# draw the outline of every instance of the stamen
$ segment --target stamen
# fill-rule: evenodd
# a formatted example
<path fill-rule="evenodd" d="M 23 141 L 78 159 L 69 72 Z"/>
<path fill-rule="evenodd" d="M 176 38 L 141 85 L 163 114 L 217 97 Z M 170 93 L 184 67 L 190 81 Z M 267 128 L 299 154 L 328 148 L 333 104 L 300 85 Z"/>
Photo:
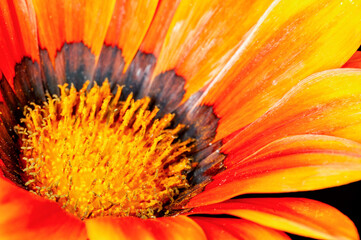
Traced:
<path fill-rule="evenodd" d="M 23 126 L 16 126 L 16 131 L 22 140 L 22 155 L 25 184 L 33 192 L 45 198 L 58 202 L 67 211 L 82 219 L 100 216 L 134 216 L 146 218 L 157 216 L 161 211 L 165 212 L 164 206 L 172 201 L 180 191 L 189 187 L 185 174 L 191 169 L 191 160 L 188 155 L 192 148 L 192 139 L 181 141 L 176 138 L 185 125 L 178 125 L 173 130 L 169 127 L 175 115 L 169 114 L 160 119 L 155 118 L 159 108 L 149 109 L 150 100 L 148 97 L 135 101 L 130 94 L 125 101 L 119 101 L 121 95 L 122 87 L 118 87 L 116 94 L 112 95 L 108 81 L 105 81 L 101 87 L 96 85 L 87 91 L 89 82 L 85 83 L 81 90 L 77 91 L 73 86 L 69 89 L 67 84 L 60 86 L 61 96 L 48 96 L 47 102 L 42 106 L 32 103 L 24 109 Z"/>

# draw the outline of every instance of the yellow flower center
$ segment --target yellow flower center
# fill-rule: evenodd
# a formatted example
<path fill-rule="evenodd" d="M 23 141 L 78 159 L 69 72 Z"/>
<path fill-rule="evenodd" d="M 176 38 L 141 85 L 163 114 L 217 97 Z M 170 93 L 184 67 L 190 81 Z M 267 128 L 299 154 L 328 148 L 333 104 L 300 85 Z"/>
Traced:
<path fill-rule="evenodd" d="M 60 87 L 61 91 L 60 97 L 54 96 L 48 96 L 48 101 L 41 106 L 32 103 L 31 107 L 27 106 L 24 111 L 23 126 L 17 126 L 15 130 L 22 140 L 22 156 L 24 167 L 24 181 L 29 190 L 43 197 L 57 202 L 62 205 L 64 209 L 82 219 L 100 216 L 122 216 L 155 217 L 161 211 L 166 214 L 165 205 L 170 203 L 180 190 L 189 187 L 185 174 L 191 169 L 191 162 L 189 156 L 192 146 L 192 139 L 181 141 L 177 139 L 177 134 L 185 127 L 181 124 L 172 129 L 168 128 L 174 116 L 170 113 L 159 119 L 155 119 L 158 109 L 149 110 L 150 98 L 145 98 L 135 101 L 131 95 L 124 101 L 119 101 L 122 88 L 118 87 L 116 94 L 112 94 L 109 84 L 106 80 L 101 87 L 96 85 L 87 92 L 88 82 L 78 92 L 73 86 L 69 89 L 66 84 Z"/>

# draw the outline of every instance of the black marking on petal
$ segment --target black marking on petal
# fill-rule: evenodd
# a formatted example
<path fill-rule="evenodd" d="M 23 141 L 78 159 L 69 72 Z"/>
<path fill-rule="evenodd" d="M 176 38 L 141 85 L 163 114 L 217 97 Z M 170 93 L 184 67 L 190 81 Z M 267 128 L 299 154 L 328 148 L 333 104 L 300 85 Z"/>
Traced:
<path fill-rule="evenodd" d="M 13 115 L 15 119 L 19 120 L 23 115 L 22 112 L 24 105 L 23 106 L 12 89 L 9 83 L 5 78 L 3 75 L 2 78 L 0 80 L 0 91 L 2 95 L 4 101 L 11 115 Z"/>
<path fill-rule="evenodd" d="M 193 157 L 198 162 L 206 158 L 210 155 L 218 150 L 222 145 L 222 141 L 220 140 L 218 141 L 213 143 L 211 142 L 205 147 L 195 153 Z"/>
<path fill-rule="evenodd" d="M 91 82 L 93 73 L 95 66 L 95 56 L 91 52 L 91 50 L 82 43 L 65 43 L 62 48 L 57 54 L 55 61 L 55 67 L 52 63 L 46 50 L 41 50 L 40 52 L 41 62 L 45 79 L 46 87 L 50 94 L 59 94 L 59 90 L 58 85 L 61 85 L 65 83 L 73 84 L 79 90 L 83 85 L 85 81 L 90 80 Z"/>
<path fill-rule="evenodd" d="M 21 63 L 17 64 L 15 68 L 14 86 L 15 92 L 19 100 L 21 101 L 22 105 L 26 105 L 30 102 L 34 102 L 38 104 L 42 103 L 45 99 L 45 95 L 41 70 L 38 63 L 36 62 L 33 63 L 32 60 L 26 57 L 22 59 Z"/>
<path fill-rule="evenodd" d="M 6 105 L 2 102 L 0 102 L 0 117 L 2 121 L 1 124 L 4 125 L 5 128 L 9 135 L 14 139 L 14 144 L 17 140 L 17 136 L 13 130 L 13 127 L 19 123 L 19 119 L 16 119 L 12 113 Z"/>
<path fill-rule="evenodd" d="M 22 187 L 24 186 L 21 177 L 22 169 L 21 171 L 19 155 L 20 152 L 17 144 L 15 144 L 13 138 L 9 136 L 7 130 L 4 125 L 0 122 L 0 158 L 4 165 L 0 167 L 5 177 Z"/>
<path fill-rule="evenodd" d="M 74 84 L 75 88 L 79 90 L 82 88 L 84 83 L 88 80 L 92 80 L 92 75 L 94 68 L 95 62 L 95 58 L 88 47 L 87 47 L 82 43 L 73 43 L 71 44 L 64 44 L 62 50 L 58 53 L 57 57 L 61 57 L 64 58 L 65 68 L 65 73 L 66 79 L 69 84 Z"/>
<path fill-rule="evenodd" d="M 202 192 L 206 186 L 206 185 L 210 183 L 210 180 L 208 180 L 201 183 L 197 184 L 183 192 L 176 198 L 174 202 L 170 204 L 168 208 L 169 208 L 171 212 L 169 215 L 175 215 L 187 212 L 191 209 L 186 209 L 182 208 L 190 201 L 190 199 Z"/>
<path fill-rule="evenodd" d="M 190 182 L 194 185 L 196 185 L 202 183 L 206 181 L 211 180 L 212 177 L 225 170 L 226 169 L 223 163 L 227 155 L 220 153 L 217 149 L 205 158 L 201 160 L 195 169 L 193 170 L 192 175 Z"/>
<path fill-rule="evenodd" d="M 147 90 L 144 91 L 144 95 L 151 97 L 155 105 L 160 108 L 159 115 L 171 112 L 179 105 L 182 100 L 185 93 L 184 87 L 185 83 L 184 78 L 176 74 L 174 70 L 170 70 L 157 76 L 151 83 Z"/>
<path fill-rule="evenodd" d="M 216 142 L 207 144 L 208 146 L 199 151 L 194 154 L 194 161 L 199 164 L 193 169 L 190 180 L 191 184 L 194 185 L 210 180 L 212 176 L 214 176 L 226 169 L 223 163 L 226 155 L 220 152 L 219 150 L 222 145 L 222 140 Z"/>
<path fill-rule="evenodd" d="M 216 130 L 218 126 L 218 117 L 214 114 L 212 106 L 208 106 L 204 105 L 200 106 L 193 106 L 194 102 L 198 99 L 198 94 L 194 95 L 178 108 L 175 110 L 176 116 L 176 122 L 180 122 L 189 126 L 188 130 L 184 133 L 183 138 L 196 138 L 197 142 L 196 150 L 197 152 L 207 147 L 211 143 L 214 138 L 216 134 Z"/>
<path fill-rule="evenodd" d="M 223 154 L 216 150 L 204 158 L 198 158 L 200 156 L 194 155 L 196 161 L 200 162 L 190 174 L 189 172 L 189 181 L 192 187 L 181 193 L 177 198 L 170 206 L 170 207 L 175 213 L 179 213 L 180 209 L 182 209 L 189 201 L 193 197 L 197 195 L 202 192 L 207 185 L 212 181 L 212 177 L 225 170 L 226 169 L 223 163 L 226 157 L 227 156 Z M 210 152 L 219 146 L 220 146 L 220 142 L 212 145 L 208 148 L 203 149 L 199 154 L 205 156 L 206 156 L 205 152 Z M 186 211 L 186 209 L 182 211 Z"/>
<path fill-rule="evenodd" d="M 124 64 L 125 64 L 124 60 L 122 56 L 122 52 L 119 48 L 111 46 L 107 46 L 103 45 L 97 64 L 94 74 L 94 80 L 99 86 L 103 83 L 106 78 L 110 81 L 113 88 L 116 82 L 117 83 L 121 84 L 121 78 L 123 74 Z"/>
<path fill-rule="evenodd" d="M 176 123 L 182 123 L 187 125 L 188 129 L 183 133 L 182 137 L 183 139 L 194 138 L 196 139 L 196 144 L 193 155 L 194 161 L 199 164 L 189 173 L 189 180 L 192 186 L 197 186 L 199 192 L 199 186 L 211 181 L 211 178 L 225 169 L 223 162 L 226 157 L 227 156 L 217 150 L 222 147 L 222 141 L 212 142 L 216 134 L 219 118 L 214 114 L 212 106 L 202 105 L 193 106 L 194 104 L 202 93 L 200 92 L 195 94 L 179 107 L 175 111 L 176 115 L 175 120 Z M 185 202 L 185 199 L 181 200 Z"/>
<path fill-rule="evenodd" d="M 7 144 L 8 145 L 4 145 L 1 149 L 6 150 L 6 152 L 11 153 L 18 153 L 20 150 L 19 143 L 18 145 L 17 139 L 16 139 L 11 135 L 8 132 L 5 126 L 1 121 L 0 124 L 0 140 Z M 12 150 L 12 151 L 9 150 L 13 149 Z M 16 156 L 11 156 L 14 157 Z"/>
<path fill-rule="evenodd" d="M 121 84 L 124 84 L 122 95 L 126 97 L 131 93 L 133 93 L 135 99 L 140 99 L 148 95 L 143 92 L 148 85 L 156 63 L 156 59 L 154 55 L 145 53 L 138 51 L 135 57 L 126 72 L 122 79 Z"/>
<path fill-rule="evenodd" d="M 41 64 L 44 76 L 45 82 L 45 86 L 44 86 L 47 92 L 48 92 L 52 95 L 54 94 L 59 95 L 60 91 L 58 85 L 62 85 L 64 84 L 66 79 L 64 74 L 66 74 L 60 68 L 60 67 L 63 63 L 65 59 L 56 57 L 55 61 L 55 65 L 56 71 L 54 68 L 48 54 L 47 50 L 40 50 L 40 54 Z"/>

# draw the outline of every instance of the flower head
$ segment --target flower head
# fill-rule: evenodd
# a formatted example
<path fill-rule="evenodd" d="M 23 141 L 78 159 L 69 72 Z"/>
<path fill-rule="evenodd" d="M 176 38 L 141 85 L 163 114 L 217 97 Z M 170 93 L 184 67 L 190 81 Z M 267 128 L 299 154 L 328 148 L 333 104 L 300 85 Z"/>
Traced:
<path fill-rule="evenodd" d="M 199 239 L 288 239 L 286 232 L 315 238 L 336 239 L 358 239 L 358 232 L 352 221 L 333 207 L 311 199 L 266 197 L 242 198 L 244 194 L 266 194 L 316 190 L 351 183 L 361 179 L 361 141 L 359 133 L 361 122 L 361 71 L 357 69 L 340 69 L 357 49 L 361 42 L 361 2 L 353 0 L 296 1 L 286 0 L 235 1 L 231 0 L 213 1 L 113 0 L 105 2 L 96 0 L 71 1 L 18 0 L 0 2 L 0 70 L 1 74 L 0 179 L 0 236 L 5 239 L 172 239 L 176 238 Z"/>

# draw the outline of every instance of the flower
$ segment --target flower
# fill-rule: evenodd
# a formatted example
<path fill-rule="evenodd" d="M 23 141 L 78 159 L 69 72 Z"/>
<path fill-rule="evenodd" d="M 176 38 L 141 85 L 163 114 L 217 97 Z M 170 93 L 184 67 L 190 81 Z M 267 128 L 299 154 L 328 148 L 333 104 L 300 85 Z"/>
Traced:
<path fill-rule="evenodd" d="M 352 55 L 361 43 L 361 3 L 355 0 L 257 1 L 216 0 L 212 1 L 158 1 L 154 0 L 104 1 L 93 0 L 75 1 L 16 0 L 0 2 L 0 69 L 2 76 L 0 87 L 2 95 L 0 137 L 1 176 L 0 181 L 0 234 L 2 239 L 172 239 L 176 238 L 199 239 L 237 238 L 258 239 L 289 239 L 285 232 L 316 238 L 337 239 L 358 239 L 357 229 L 347 217 L 331 206 L 306 198 L 238 197 L 245 194 L 280 193 L 315 190 L 351 183 L 361 179 L 361 141 L 360 137 L 361 71 L 357 69 L 339 69 Z M 116 159 L 127 156 L 121 167 L 112 157 L 122 151 Z M 146 163 L 131 166 L 143 155 Z M 126 178 L 130 174 L 140 174 L 141 178 Z M 125 184 L 120 190 L 115 183 Z M 116 183 L 120 173 L 125 175 Z M 67 89 L 66 82 L 74 87 Z"/>

